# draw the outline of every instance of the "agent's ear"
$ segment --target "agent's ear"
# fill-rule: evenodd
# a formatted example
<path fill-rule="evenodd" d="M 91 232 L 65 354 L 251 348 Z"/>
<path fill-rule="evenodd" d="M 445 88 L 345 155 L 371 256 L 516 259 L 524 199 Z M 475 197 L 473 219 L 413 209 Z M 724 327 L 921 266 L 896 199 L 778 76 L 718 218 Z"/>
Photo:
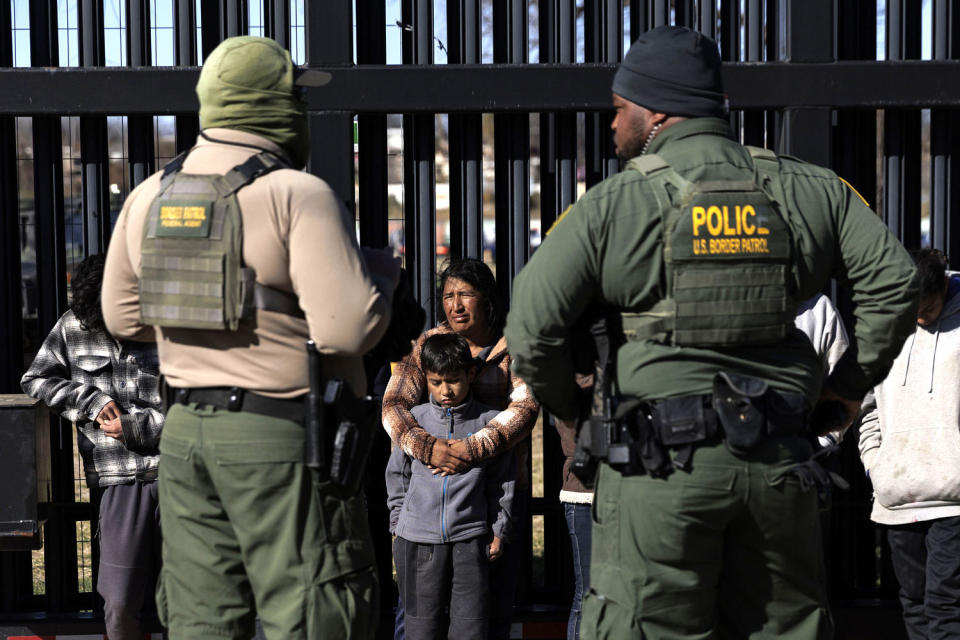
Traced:
<path fill-rule="evenodd" d="M 472 384 L 475 380 L 479 367 L 473 364 L 467 372 L 467 376 L 468 382 Z"/>
<path fill-rule="evenodd" d="M 653 125 L 662 125 L 670 117 L 668 114 L 660 112 L 651 112 L 651 121 Z"/>

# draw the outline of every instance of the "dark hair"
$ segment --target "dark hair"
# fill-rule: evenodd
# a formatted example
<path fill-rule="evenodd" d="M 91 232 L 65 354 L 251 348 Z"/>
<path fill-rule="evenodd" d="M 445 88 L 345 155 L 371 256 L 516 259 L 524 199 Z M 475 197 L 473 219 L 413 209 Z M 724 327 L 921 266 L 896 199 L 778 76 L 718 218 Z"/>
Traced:
<path fill-rule="evenodd" d="M 946 281 L 947 257 L 940 251 L 933 248 L 923 248 L 913 253 L 913 258 L 917 268 L 918 281 L 921 297 L 926 297 L 934 295 L 942 295 Z"/>
<path fill-rule="evenodd" d="M 466 339 L 454 333 L 438 333 L 427 338 L 424 342 L 420 357 L 421 370 L 441 374 L 448 374 L 459 370 L 468 371 L 472 369 L 475 363 Z"/>
<path fill-rule="evenodd" d="M 443 307 L 443 292 L 446 282 L 450 279 L 459 279 L 473 287 L 480 295 L 486 307 L 488 326 L 495 337 L 499 338 L 502 334 L 506 318 L 506 310 L 494 277 L 489 267 L 480 260 L 471 258 L 448 261 L 438 276 L 437 308 L 438 318 L 445 318 L 445 313 Z"/>
<path fill-rule="evenodd" d="M 87 331 L 106 331 L 101 308 L 100 294 L 102 285 L 104 266 L 104 254 L 96 254 L 88 257 L 76 265 L 71 278 L 72 299 L 70 307 L 74 314 L 80 322 L 81 328 Z"/>

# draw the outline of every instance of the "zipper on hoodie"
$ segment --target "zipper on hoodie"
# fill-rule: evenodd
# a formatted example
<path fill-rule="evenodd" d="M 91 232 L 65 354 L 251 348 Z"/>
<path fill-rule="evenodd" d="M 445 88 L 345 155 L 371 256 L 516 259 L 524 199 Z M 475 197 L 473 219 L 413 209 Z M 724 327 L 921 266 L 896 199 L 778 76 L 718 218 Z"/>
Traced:
<path fill-rule="evenodd" d="M 441 521 L 441 537 L 443 542 L 448 542 L 449 539 L 446 528 L 446 509 L 447 487 L 449 476 L 444 476 L 442 483 Z M 453 439 L 454 429 L 452 408 L 445 408 L 445 416 L 448 420 L 448 439 Z"/>

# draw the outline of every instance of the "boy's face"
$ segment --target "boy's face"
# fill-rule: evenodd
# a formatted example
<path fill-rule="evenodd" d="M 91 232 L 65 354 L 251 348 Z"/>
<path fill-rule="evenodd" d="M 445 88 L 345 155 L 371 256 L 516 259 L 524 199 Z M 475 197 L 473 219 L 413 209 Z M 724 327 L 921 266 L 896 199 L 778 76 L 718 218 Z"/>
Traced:
<path fill-rule="evenodd" d="M 949 282 L 945 282 L 943 292 L 920 297 L 917 320 L 917 324 L 924 327 L 933 325 L 939 317 L 943 309 Z"/>
<path fill-rule="evenodd" d="M 430 371 L 425 372 L 428 389 L 433 399 L 440 405 L 444 407 L 453 407 L 462 404 L 468 396 L 474 372 L 461 369 L 452 372 L 442 373 Z"/>

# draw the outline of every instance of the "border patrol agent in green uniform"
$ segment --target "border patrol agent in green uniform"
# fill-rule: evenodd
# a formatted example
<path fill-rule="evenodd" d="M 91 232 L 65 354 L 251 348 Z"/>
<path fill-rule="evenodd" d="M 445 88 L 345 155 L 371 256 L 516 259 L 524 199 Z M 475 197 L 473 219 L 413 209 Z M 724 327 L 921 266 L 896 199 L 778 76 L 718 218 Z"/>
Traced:
<path fill-rule="evenodd" d="M 363 498 L 345 478 L 357 478 L 360 445 L 345 453 L 357 432 L 356 413 L 329 412 L 304 397 L 318 398 L 320 382 L 341 382 L 339 399 L 361 395 L 365 389 L 362 359 L 389 327 L 391 299 L 399 278 L 399 263 L 389 255 L 357 247 L 353 220 L 324 181 L 302 171 L 309 152 L 306 106 L 295 84 L 324 84 L 331 76 L 309 71 L 297 76 L 288 52 L 270 39 L 245 36 L 225 40 L 206 58 L 197 87 L 202 131 L 195 147 L 134 189 L 119 216 L 107 257 L 102 300 L 105 320 L 113 335 L 143 339 L 156 330 L 161 371 L 166 378 L 167 420 L 160 446 L 159 497 L 163 526 L 163 569 L 157 594 L 158 610 L 171 638 L 252 638 L 255 613 L 270 640 L 369 639 L 376 625 L 378 589 Z M 310 358 L 319 366 L 308 366 L 307 340 L 315 342 Z M 322 411 L 329 427 L 314 430 Z"/>
<path fill-rule="evenodd" d="M 681 27 L 661 27 L 638 37 L 614 78 L 614 139 L 626 170 L 592 188 L 560 220 L 517 279 L 506 331 L 516 373 L 531 386 L 536 398 L 562 419 L 582 413 L 574 378 L 572 327 L 581 318 L 599 312 L 614 326 L 622 324 L 622 342 L 613 342 L 615 389 L 609 430 L 589 428 L 594 454 L 609 445 L 596 478 L 590 589 L 583 603 L 584 638 L 829 638 L 833 632 L 825 591 L 818 519 L 818 487 L 826 475 L 812 457 L 811 411 L 831 405 L 842 423 L 850 424 L 865 392 L 882 379 L 911 329 L 916 308 L 913 266 L 906 252 L 862 199 L 832 172 L 792 158 L 742 146 L 731 139 L 716 42 Z M 811 342 L 792 326 L 797 303 L 825 288 L 833 277 L 851 290 L 855 307 L 854 343 L 825 382 Z"/>

